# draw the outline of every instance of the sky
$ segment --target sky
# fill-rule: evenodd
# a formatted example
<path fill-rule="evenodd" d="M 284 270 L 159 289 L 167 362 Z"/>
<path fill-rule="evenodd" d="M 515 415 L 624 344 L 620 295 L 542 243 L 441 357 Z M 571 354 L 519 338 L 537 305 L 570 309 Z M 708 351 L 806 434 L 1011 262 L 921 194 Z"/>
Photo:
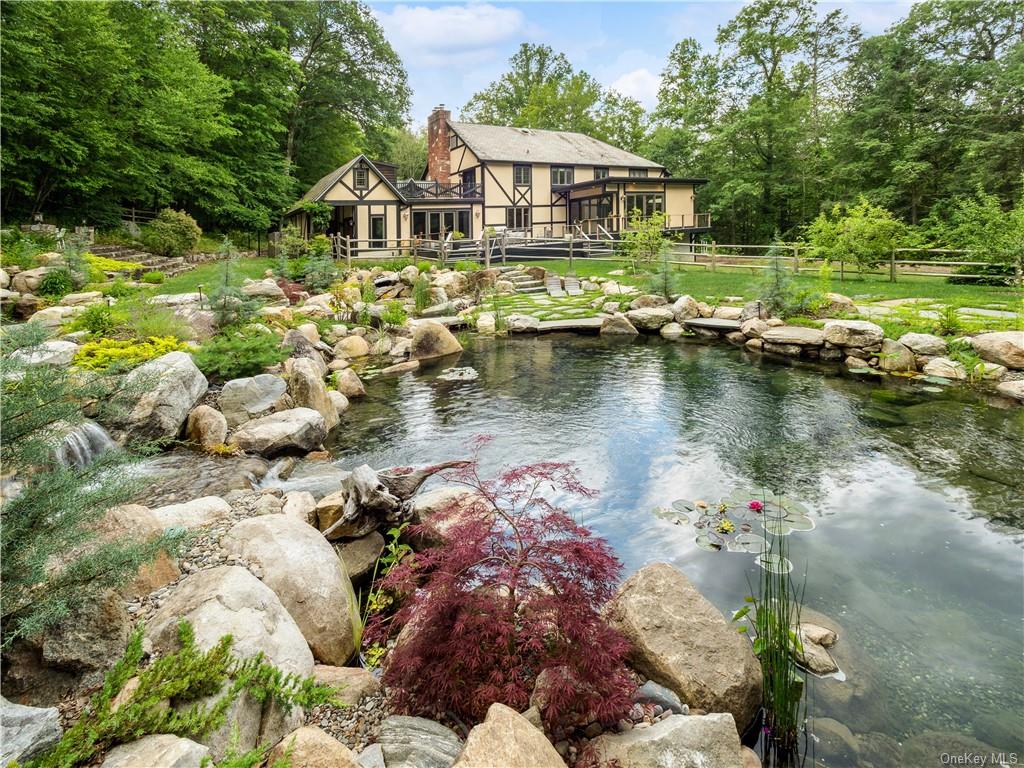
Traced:
<path fill-rule="evenodd" d="M 705 48 L 713 49 L 717 27 L 729 21 L 743 5 L 729 0 L 705 0 L 701 2 L 423 2 L 369 2 L 391 42 L 405 64 L 412 92 L 411 125 L 422 126 L 433 107 L 444 102 L 456 118 L 470 97 L 506 72 L 508 60 L 522 42 L 546 44 L 567 56 L 574 67 L 588 72 L 606 86 L 638 99 L 647 108 L 655 107 L 660 75 L 669 52 L 680 39 L 694 36 Z M 910 4 L 899 0 L 884 2 L 820 3 L 822 14 L 841 6 L 852 22 L 859 24 L 865 34 L 876 34 L 907 14 Z"/>

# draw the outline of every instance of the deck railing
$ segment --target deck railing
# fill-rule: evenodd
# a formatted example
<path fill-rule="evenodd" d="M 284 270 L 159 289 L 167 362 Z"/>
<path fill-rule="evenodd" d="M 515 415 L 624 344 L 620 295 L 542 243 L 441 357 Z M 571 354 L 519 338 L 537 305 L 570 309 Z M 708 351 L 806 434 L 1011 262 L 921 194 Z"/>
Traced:
<path fill-rule="evenodd" d="M 446 183 L 431 181 L 408 180 L 399 183 L 398 189 L 406 199 L 477 199 L 482 198 L 482 184 L 476 183 Z"/>

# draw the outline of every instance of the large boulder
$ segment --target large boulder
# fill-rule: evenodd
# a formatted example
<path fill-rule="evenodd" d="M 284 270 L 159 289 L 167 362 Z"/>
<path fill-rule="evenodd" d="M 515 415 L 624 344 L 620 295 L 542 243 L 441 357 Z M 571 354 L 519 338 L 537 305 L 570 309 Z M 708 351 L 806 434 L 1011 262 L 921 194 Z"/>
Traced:
<path fill-rule="evenodd" d="M 946 354 L 947 350 L 947 344 L 945 340 L 938 336 L 931 334 L 910 332 L 902 335 L 897 341 L 911 350 L 915 355 L 930 356 L 941 356 Z"/>
<path fill-rule="evenodd" d="M 719 306 L 714 310 L 713 317 L 717 319 L 732 320 L 739 320 L 743 319 L 744 309 L 739 307 Z"/>
<path fill-rule="evenodd" d="M 337 391 L 347 398 L 355 398 L 365 396 L 366 392 L 365 387 L 356 372 L 349 368 L 345 368 L 334 372 L 334 384 Z"/>
<path fill-rule="evenodd" d="M 745 768 L 743 753 L 734 718 L 726 712 L 700 716 L 672 715 L 644 729 L 632 729 L 623 733 L 603 735 L 594 740 L 592 748 L 603 760 L 625 768 L 648 768 L 652 766 L 674 766 L 698 768 Z"/>
<path fill-rule="evenodd" d="M 506 316 L 505 320 L 506 330 L 510 333 L 526 333 L 539 331 L 540 319 L 532 315 L 519 313 L 513 313 Z"/>
<path fill-rule="evenodd" d="M 256 376 L 230 380 L 222 388 L 219 399 L 219 405 L 229 428 L 234 428 L 248 421 L 276 410 L 281 410 L 279 406 L 287 390 L 287 382 L 282 378 L 272 374 L 261 374 Z"/>
<path fill-rule="evenodd" d="M 625 313 L 627 320 L 640 330 L 657 331 L 663 326 L 675 320 L 675 315 L 674 310 L 664 306 L 659 307 L 653 307 L 631 310 Z"/>
<path fill-rule="evenodd" d="M 349 335 L 339 340 L 334 347 L 334 353 L 337 357 L 348 358 L 356 358 L 366 356 L 370 354 L 370 348 L 366 339 L 361 336 L 353 335 Z"/>
<path fill-rule="evenodd" d="M 1024 403 L 1024 380 L 1003 381 L 996 385 L 996 390 L 1002 395 L 1006 397 L 1015 399 Z"/>
<path fill-rule="evenodd" d="M 762 687 L 761 668 L 748 640 L 735 629 L 710 602 L 703 597 L 682 572 L 665 563 L 655 563 L 640 570 L 622 585 L 607 609 L 609 618 L 632 644 L 631 655 L 635 668 L 649 678 L 675 691 L 685 704 L 711 712 L 730 712 L 742 731 L 752 721 L 761 703 Z"/>
<path fill-rule="evenodd" d="M 867 347 L 881 343 L 884 336 L 884 330 L 875 323 L 861 320 L 829 320 L 824 324 L 823 331 L 824 341 L 839 347 Z"/>
<path fill-rule="evenodd" d="M 129 743 L 116 746 L 107 753 L 100 768 L 200 768 L 210 753 L 209 748 L 194 741 L 170 734 L 153 734 Z"/>
<path fill-rule="evenodd" d="M 443 289 L 447 297 L 453 297 L 462 295 L 468 290 L 469 284 L 469 279 L 465 273 L 456 271 L 440 272 L 432 281 L 432 286 Z"/>
<path fill-rule="evenodd" d="M 600 335 L 635 336 L 640 333 L 627 318 L 624 314 L 616 312 L 616 313 L 603 319 L 600 329 Z"/>
<path fill-rule="evenodd" d="M 215 496 L 207 496 L 185 502 L 173 504 L 155 508 L 150 512 L 163 529 L 178 528 L 196 528 L 206 526 L 226 518 L 231 512 L 231 506 L 222 498 Z"/>
<path fill-rule="evenodd" d="M 243 520 L 235 524 L 221 540 L 221 546 L 228 552 L 260 567 L 263 582 L 272 589 L 301 630 L 316 659 L 324 663 L 341 666 L 350 658 L 355 650 L 355 636 L 352 617 L 358 615 L 358 608 L 351 583 L 341 560 L 330 544 L 314 527 L 284 514 L 269 514 Z"/>
<path fill-rule="evenodd" d="M 200 404 L 190 411 L 186 423 L 185 436 L 187 440 L 205 449 L 211 448 L 224 443 L 227 433 L 227 423 L 223 414 L 208 405 Z"/>
<path fill-rule="evenodd" d="M 292 408 L 249 421 L 236 431 L 229 440 L 229 444 L 238 446 L 242 450 L 271 456 L 287 451 L 307 452 L 318 449 L 327 435 L 327 428 L 323 417 L 318 411 L 308 408 Z"/>
<path fill-rule="evenodd" d="M 29 293 L 34 294 L 38 289 L 44 277 L 50 272 L 55 271 L 56 267 L 46 266 L 42 266 L 35 268 L 21 271 L 14 275 L 11 281 L 11 287 L 13 291 L 20 293 Z"/>
<path fill-rule="evenodd" d="M 485 721 L 473 727 L 467 737 L 463 750 L 452 768 L 491 768 L 496 765 L 505 768 L 564 768 L 565 763 L 541 730 L 516 711 L 500 703 L 494 703 L 489 707 Z"/>
<path fill-rule="evenodd" d="M 0 723 L 2 723 L 2 739 L 0 739 L 0 765 L 6 766 L 13 761 L 23 763 L 47 750 L 60 740 L 62 733 L 59 710 L 55 707 L 31 707 L 9 702 L 6 698 L 0 697 Z"/>
<path fill-rule="evenodd" d="M 81 347 L 73 342 L 64 340 L 48 340 L 34 347 L 18 350 L 11 354 L 11 358 L 27 365 L 55 365 L 62 366 L 69 365 Z"/>
<path fill-rule="evenodd" d="M 418 360 L 438 358 L 462 352 L 462 346 L 452 333 L 443 325 L 433 321 L 425 320 L 417 323 L 414 329 L 412 339 L 410 351 L 410 359 Z"/>
<path fill-rule="evenodd" d="M 975 351 L 982 359 L 1013 369 L 1024 369 L 1024 331 L 1016 330 L 980 334 L 970 339 Z"/>
<path fill-rule="evenodd" d="M 150 541 L 163 534 L 166 527 L 153 511 L 143 505 L 127 504 L 109 509 L 95 526 L 96 531 L 104 541 L 119 541 L 134 540 L 141 543 Z M 140 598 L 176 580 L 181 574 L 177 564 L 166 552 L 161 551 L 154 559 L 140 566 L 133 578 L 121 585 L 118 589 L 121 595 L 127 598 Z"/>
<path fill-rule="evenodd" d="M 242 295 L 252 298 L 258 298 L 272 302 L 283 303 L 288 303 L 286 294 L 273 278 L 268 278 L 260 280 L 256 280 L 246 279 L 241 288 Z"/>
<path fill-rule="evenodd" d="M 462 742 L 454 732 L 441 724 L 424 718 L 393 715 L 382 721 L 379 738 L 387 768 L 450 768 L 462 749 Z"/>
<path fill-rule="evenodd" d="M 177 437 L 189 413 L 207 391 L 207 380 L 187 353 L 179 351 L 169 353 L 146 363 L 130 372 L 125 380 L 125 385 L 118 397 L 119 402 L 125 409 L 114 417 L 114 426 L 120 428 L 127 438 L 148 440 Z"/>
<path fill-rule="evenodd" d="M 962 380 L 967 378 L 967 373 L 963 364 L 944 357 L 936 357 L 926 363 L 923 369 L 924 375 L 933 376 L 957 380 Z"/>
<path fill-rule="evenodd" d="M 916 358 L 913 352 L 901 343 L 886 338 L 883 339 L 879 356 L 878 369 L 888 372 L 910 372 L 916 370 Z"/>
<path fill-rule="evenodd" d="M 321 377 L 327 374 L 328 369 L 322 353 L 303 333 L 296 329 L 290 329 L 285 334 L 282 340 L 281 346 L 289 350 L 289 359 L 285 361 L 285 370 L 287 373 L 298 359 L 307 359 L 312 361 L 320 372 Z"/>
<path fill-rule="evenodd" d="M 356 706 L 365 697 L 374 694 L 380 690 L 381 684 L 372 673 L 361 667 L 341 667 L 325 665 L 315 665 L 313 676 L 317 683 L 331 686 L 336 689 L 336 698 L 343 704 L 347 706 Z"/>
<path fill-rule="evenodd" d="M 233 636 L 232 653 L 239 658 L 247 658 L 262 652 L 266 661 L 286 673 L 307 676 L 312 673 L 314 662 L 312 654 L 299 628 L 274 592 L 245 568 L 234 566 L 220 566 L 193 573 L 175 587 L 146 625 L 144 634 L 157 652 L 166 653 L 178 648 L 178 623 L 184 619 L 192 625 L 197 645 L 202 651 L 212 648 L 226 635 Z M 224 724 L 200 741 L 210 747 L 213 758 L 221 759 L 234 740 L 239 751 L 251 750 L 258 743 L 274 743 L 301 723 L 293 722 L 301 717 L 301 710 L 295 710 L 287 717 L 273 701 L 262 703 L 249 694 L 243 694 L 231 706 Z M 224 692 L 207 697 L 210 703 Z"/>
<path fill-rule="evenodd" d="M 672 306 L 675 321 L 681 324 L 687 320 L 699 317 L 700 313 L 697 301 L 688 295 L 683 295 L 678 298 Z"/>
<path fill-rule="evenodd" d="M 660 295 L 650 294 L 644 294 L 633 300 L 629 305 L 629 309 L 633 310 L 645 308 L 658 307 L 668 304 L 666 298 Z"/>
<path fill-rule="evenodd" d="M 660 336 L 669 340 L 678 340 L 683 334 L 683 328 L 678 322 L 671 322 L 661 327 L 659 332 Z"/>
<path fill-rule="evenodd" d="M 474 515 L 494 515 L 493 507 L 477 492 L 461 486 L 441 486 L 419 494 L 412 499 L 409 508 L 412 519 L 421 524 L 424 530 L 419 543 L 425 545 L 439 545 L 445 542 L 452 527 Z"/>
<path fill-rule="evenodd" d="M 770 328 L 762 333 L 761 337 L 764 342 L 778 345 L 819 346 L 824 343 L 824 333 L 820 329 L 797 326 L 787 326 L 783 325 Z"/>
<path fill-rule="evenodd" d="M 346 746 L 316 726 L 308 725 L 295 730 L 283 739 L 271 751 L 267 761 L 267 765 L 274 765 L 287 758 L 288 764 L 300 768 L 360 768 L 357 756 Z"/>
<path fill-rule="evenodd" d="M 401 499 L 391 493 L 375 471 L 367 465 L 361 465 L 345 476 L 339 489 L 321 499 L 316 506 L 317 526 L 328 540 L 360 537 L 385 524 L 401 522 L 404 513 Z"/>
<path fill-rule="evenodd" d="M 288 391 L 296 407 L 313 409 L 320 413 L 324 420 L 328 432 L 340 423 L 340 419 L 337 408 L 331 400 L 323 379 L 323 374 L 313 361 L 306 358 L 301 358 L 294 361 L 288 381 Z"/>

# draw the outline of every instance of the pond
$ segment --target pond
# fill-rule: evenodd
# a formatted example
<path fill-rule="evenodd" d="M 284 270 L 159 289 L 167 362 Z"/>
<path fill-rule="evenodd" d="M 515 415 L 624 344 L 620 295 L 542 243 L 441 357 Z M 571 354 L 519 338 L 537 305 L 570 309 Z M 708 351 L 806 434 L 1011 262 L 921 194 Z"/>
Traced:
<path fill-rule="evenodd" d="M 1024 724 L 1024 662 L 1021 655 L 1024 589 L 1024 408 L 997 406 L 962 388 L 927 387 L 900 380 L 881 386 L 828 372 L 755 361 L 739 349 L 649 338 L 617 344 L 594 337 L 553 335 L 505 340 L 472 339 L 456 365 L 476 368 L 478 380 L 458 382 L 439 381 L 440 367 L 397 378 L 367 376 L 367 398 L 353 403 L 330 446 L 342 467 L 405 465 L 464 457 L 471 436 L 495 436 L 483 456 L 485 468 L 543 460 L 576 461 L 584 483 L 600 492 L 593 500 L 563 499 L 576 517 L 612 542 L 628 574 L 648 563 L 665 560 L 681 569 L 726 614 L 740 607 L 758 577 L 752 555 L 698 548 L 694 529 L 655 514 L 678 498 L 716 501 L 742 488 L 782 492 L 806 505 L 816 526 L 790 535 L 790 553 L 798 580 L 806 579 L 806 605 L 842 625 L 836 655 L 848 680 L 814 679 L 809 694 L 811 715 L 835 719 L 861 737 L 862 754 L 884 754 L 889 738 L 903 742 L 914 735 L 930 755 L 964 747 L 972 737 L 1002 750 L 1020 750 Z M 814 750 L 831 765 L 857 764 L 831 739 L 820 738 Z"/>

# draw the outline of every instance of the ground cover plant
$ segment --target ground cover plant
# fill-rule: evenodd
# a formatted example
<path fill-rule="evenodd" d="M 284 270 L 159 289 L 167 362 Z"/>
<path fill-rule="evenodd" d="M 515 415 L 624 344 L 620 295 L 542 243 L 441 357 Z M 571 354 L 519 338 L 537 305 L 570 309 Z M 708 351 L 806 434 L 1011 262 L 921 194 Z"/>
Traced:
<path fill-rule="evenodd" d="M 232 636 L 225 636 L 209 650 L 200 650 L 191 626 L 183 621 L 178 628 L 179 648 L 146 664 L 141 627 L 132 634 L 123 657 L 106 675 L 103 685 L 92 697 L 81 717 L 63 735 L 57 745 L 40 757 L 27 762 L 24 768 L 70 768 L 89 764 L 111 747 L 153 734 L 172 734 L 198 740 L 223 725 L 232 704 L 244 693 L 262 702 L 272 700 L 287 713 L 295 706 L 310 707 L 329 702 L 335 703 L 335 691 L 308 678 L 284 673 L 266 661 L 262 653 L 243 659 L 232 654 Z M 240 764 L 256 765 L 262 761 L 268 747 L 259 747 Z M 127 697 L 115 707 L 115 699 L 133 677 L 139 682 Z M 236 754 L 216 765 L 236 764 L 244 758 Z M 214 695 L 218 697 L 207 705 L 201 700 Z M 180 706 L 166 706 L 167 701 Z"/>
<path fill-rule="evenodd" d="M 381 583 L 397 597 L 401 606 L 391 618 L 374 617 L 367 636 L 376 643 L 406 627 L 385 663 L 383 681 L 394 693 L 396 707 L 403 711 L 424 714 L 450 712 L 469 722 L 480 722 L 494 701 L 525 710 L 538 676 L 545 675 L 543 718 L 551 726 L 584 711 L 605 722 L 614 722 L 631 707 L 632 685 L 624 664 L 628 643 L 601 618 L 600 610 L 614 592 L 621 567 L 608 544 L 574 522 L 568 512 L 545 499 L 541 489 L 585 498 L 594 492 L 580 484 L 571 465 L 549 461 L 502 470 L 493 480 L 480 477 L 478 458 L 448 475 L 447 479 L 479 493 L 479 500 L 468 507 L 453 506 L 445 511 L 445 546 L 432 547 L 400 561 Z M 414 536 L 434 536 L 426 525 L 409 529 Z M 477 451 L 487 441 L 477 440 Z"/>

